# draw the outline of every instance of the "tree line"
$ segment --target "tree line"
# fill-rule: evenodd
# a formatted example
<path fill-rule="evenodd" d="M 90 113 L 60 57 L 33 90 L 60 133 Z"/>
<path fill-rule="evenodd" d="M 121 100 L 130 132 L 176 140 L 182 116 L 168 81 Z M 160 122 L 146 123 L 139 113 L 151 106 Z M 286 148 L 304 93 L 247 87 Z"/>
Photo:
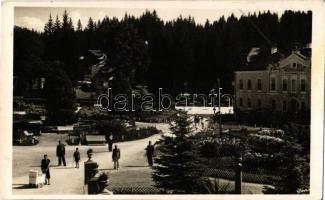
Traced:
<path fill-rule="evenodd" d="M 20 27 L 15 27 L 14 34 L 14 75 L 20 78 L 15 89 L 15 95 L 26 95 L 26 83 L 44 72 L 51 64 L 44 65 L 44 63 L 56 62 L 55 66 L 59 67 L 67 76 L 73 85 L 82 79 L 87 69 L 87 64 L 80 59 L 88 49 L 97 49 L 107 53 L 108 61 L 105 67 L 112 67 L 118 69 L 116 82 L 123 81 L 124 88 L 128 89 L 137 84 L 146 84 L 154 92 L 160 87 L 174 96 L 182 92 L 207 93 L 216 86 L 216 81 L 219 77 L 224 92 L 232 92 L 233 71 L 245 64 L 247 55 L 252 47 L 260 47 L 268 54 L 272 46 L 276 46 L 281 53 L 288 54 L 294 47 L 303 46 L 311 42 L 312 12 L 300 12 L 286 11 L 280 16 L 276 13 L 267 12 L 244 15 L 237 19 L 233 14 L 229 18 L 222 17 L 211 22 L 207 20 L 205 24 L 198 24 L 193 17 L 180 17 L 171 21 L 164 21 L 154 12 L 146 11 L 139 18 L 125 14 L 123 19 L 105 17 L 101 20 L 95 21 L 90 17 L 84 28 L 79 19 L 76 28 L 67 11 L 64 11 L 62 17 L 50 15 L 43 32 L 39 32 Z"/>

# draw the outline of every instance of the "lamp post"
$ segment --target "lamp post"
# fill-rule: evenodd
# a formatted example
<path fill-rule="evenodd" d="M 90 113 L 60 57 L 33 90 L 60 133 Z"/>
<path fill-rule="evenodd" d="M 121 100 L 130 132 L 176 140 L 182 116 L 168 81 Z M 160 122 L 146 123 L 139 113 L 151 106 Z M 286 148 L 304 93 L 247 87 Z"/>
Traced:
<path fill-rule="evenodd" d="M 222 131 L 221 118 L 221 104 L 220 106 L 221 102 L 221 92 L 222 88 L 220 86 L 220 80 L 218 77 L 217 81 L 218 79 L 218 100 L 219 116 L 219 133 L 220 137 L 222 135 Z"/>
<path fill-rule="evenodd" d="M 230 115 L 231 113 L 231 98 L 232 100 L 231 95 L 227 94 L 224 94 L 220 97 L 223 98 L 227 98 L 228 104 L 228 109 Z"/>

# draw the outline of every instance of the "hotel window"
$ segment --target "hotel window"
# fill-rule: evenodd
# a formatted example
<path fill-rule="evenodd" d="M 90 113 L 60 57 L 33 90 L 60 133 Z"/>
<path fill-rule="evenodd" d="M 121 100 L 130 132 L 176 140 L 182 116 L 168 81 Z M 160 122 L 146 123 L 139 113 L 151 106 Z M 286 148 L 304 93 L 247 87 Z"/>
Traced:
<path fill-rule="evenodd" d="M 257 82 L 257 90 L 262 90 L 262 83 L 261 79 L 258 79 Z"/>
<path fill-rule="evenodd" d="M 241 98 L 239 98 L 239 106 L 243 106 L 243 99 Z"/>
<path fill-rule="evenodd" d="M 301 89 L 300 87 L 301 91 L 305 92 L 306 90 L 306 82 L 303 78 L 301 81 Z"/>
<path fill-rule="evenodd" d="M 287 111 L 287 101 L 284 100 L 283 103 L 283 111 Z"/>
<path fill-rule="evenodd" d="M 287 80 L 285 79 L 283 79 L 282 85 L 282 89 L 283 91 L 287 91 Z"/>
<path fill-rule="evenodd" d="M 258 108 L 261 108 L 262 104 L 261 99 L 259 99 L 258 98 L 257 103 Z"/>
<path fill-rule="evenodd" d="M 276 108 L 276 102 L 273 98 L 271 101 L 271 103 L 272 109 L 275 110 Z"/>
<path fill-rule="evenodd" d="M 292 92 L 296 92 L 296 80 L 292 80 L 291 83 L 291 90 Z"/>
<path fill-rule="evenodd" d="M 242 90 L 243 88 L 243 80 L 240 80 L 239 83 L 239 89 Z"/>
<path fill-rule="evenodd" d="M 250 108 L 251 108 L 251 99 L 249 97 L 247 100 L 247 107 Z"/>
<path fill-rule="evenodd" d="M 251 90 L 251 80 L 249 78 L 247 81 L 247 89 L 250 90 Z"/>
<path fill-rule="evenodd" d="M 273 90 L 274 91 L 276 87 L 275 83 L 276 85 L 275 80 L 275 78 L 272 78 L 271 81 L 271 90 Z"/>
<path fill-rule="evenodd" d="M 305 109 L 305 102 L 303 100 L 301 103 L 301 110 L 304 111 Z"/>
<path fill-rule="evenodd" d="M 108 82 L 106 81 L 103 82 L 103 87 L 108 87 Z"/>

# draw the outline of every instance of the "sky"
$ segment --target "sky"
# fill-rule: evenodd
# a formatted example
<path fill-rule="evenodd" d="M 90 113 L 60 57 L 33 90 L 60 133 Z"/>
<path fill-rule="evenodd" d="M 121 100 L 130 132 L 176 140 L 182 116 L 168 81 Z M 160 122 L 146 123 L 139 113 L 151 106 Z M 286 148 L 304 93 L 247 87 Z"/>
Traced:
<path fill-rule="evenodd" d="M 50 13 L 54 20 L 57 14 L 62 22 L 62 15 L 65 9 L 66 9 L 69 15 L 72 19 L 75 28 L 79 18 L 84 28 L 88 21 L 89 17 L 92 17 L 95 21 L 100 20 L 107 16 L 111 18 L 116 16 L 119 20 L 124 17 L 125 13 L 137 17 L 143 14 L 146 10 L 153 11 L 153 9 L 127 8 L 67 8 L 59 7 L 61 8 L 45 7 L 16 7 L 14 12 L 15 25 L 32 29 L 39 31 L 42 31 L 46 22 L 48 21 Z M 223 16 L 228 17 L 233 13 L 236 17 L 240 17 L 243 13 L 247 16 L 248 12 L 237 10 L 212 10 L 190 9 L 185 9 L 177 8 L 173 9 L 161 8 L 156 9 L 157 14 L 161 19 L 165 21 L 169 21 L 178 18 L 179 16 L 186 17 L 190 16 L 193 17 L 196 23 L 204 24 L 207 19 L 211 22 L 217 20 Z M 283 12 L 281 11 L 276 11 L 280 16 Z"/>

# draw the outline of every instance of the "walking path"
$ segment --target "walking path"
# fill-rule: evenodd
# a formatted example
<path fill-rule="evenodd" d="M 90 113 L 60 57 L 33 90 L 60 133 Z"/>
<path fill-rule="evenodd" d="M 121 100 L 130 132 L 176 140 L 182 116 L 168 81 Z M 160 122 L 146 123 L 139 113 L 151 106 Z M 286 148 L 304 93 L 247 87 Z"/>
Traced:
<path fill-rule="evenodd" d="M 149 186 L 153 184 L 151 178 L 151 171 L 152 169 L 147 166 L 147 161 L 145 155 L 145 149 L 150 139 L 154 144 L 160 137 L 159 133 L 148 138 L 132 141 L 116 143 L 121 150 L 120 169 L 118 170 L 113 170 L 113 164 L 111 154 L 112 153 L 107 151 L 107 146 L 66 146 L 66 153 L 67 167 L 57 166 L 57 161 L 55 155 L 55 149 L 56 143 L 50 144 L 53 146 L 43 146 L 40 142 L 40 146 L 14 147 L 14 156 L 19 157 L 13 160 L 19 164 L 14 164 L 14 168 L 24 168 L 24 170 L 17 170 L 13 169 L 13 194 L 18 195 L 22 194 L 26 195 L 31 194 L 84 194 L 83 188 L 84 176 L 84 167 L 83 162 L 87 160 L 86 152 L 88 148 L 92 148 L 94 152 L 92 160 L 98 162 L 100 170 L 104 170 L 109 172 L 111 182 L 112 186 L 132 186 L 141 184 L 141 186 Z M 50 169 L 51 177 L 51 186 L 47 185 L 41 188 L 28 188 L 28 170 L 31 168 L 40 170 L 39 163 L 44 153 L 48 154 L 52 165 Z M 79 169 L 74 168 L 72 154 L 76 147 L 78 147 L 81 153 L 81 161 Z M 169 132 L 169 124 L 156 124 L 138 123 L 138 125 L 142 127 L 147 126 L 155 126 L 165 133 Z M 15 170 L 20 175 L 15 177 Z M 23 158 L 26 162 L 22 163 Z M 26 165 L 25 167 L 21 165 Z"/>
<path fill-rule="evenodd" d="M 116 143 L 121 150 L 120 169 L 114 171 L 111 152 L 107 152 L 107 145 L 105 146 L 66 146 L 66 153 L 67 167 L 55 166 L 57 162 L 55 155 L 55 149 L 56 143 L 52 142 L 50 145 L 41 142 L 39 145 L 26 147 L 14 147 L 13 192 L 14 195 L 27 195 L 32 194 L 36 195 L 53 194 L 84 194 L 84 189 L 83 185 L 84 179 L 84 167 L 83 162 L 87 160 L 86 154 L 87 148 L 94 148 L 93 160 L 99 163 L 99 170 L 109 172 L 110 184 L 111 187 L 127 187 L 136 186 L 149 187 L 154 184 L 151 178 L 152 168 L 148 167 L 144 149 L 150 139 L 154 144 L 161 136 L 159 133 L 148 138 L 125 142 Z M 52 165 L 50 169 L 51 177 L 51 185 L 47 185 L 41 188 L 28 188 L 28 170 L 32 168 L 40 170 L 39 163 L 44 153 L 48 154 Z M 166 134 L 170 133 L 168 124 L 158 123 L 137 123 L 137 127 L 154 126 Z M 246 193 L 261 193 L 263 185 L 255 184 L 245 184 L 243 186 L 243 190 L 246 190 Z M 81 153 L 81 159 L 80 168 L 76 169 L 73 162 L 72 155 L 76 147 L 78 147 Z M 232 181 L 220 179 L 220 183 L 226 183 L 232 185 Z M 197 131 L 201 131 L 200 127 Z"/>

